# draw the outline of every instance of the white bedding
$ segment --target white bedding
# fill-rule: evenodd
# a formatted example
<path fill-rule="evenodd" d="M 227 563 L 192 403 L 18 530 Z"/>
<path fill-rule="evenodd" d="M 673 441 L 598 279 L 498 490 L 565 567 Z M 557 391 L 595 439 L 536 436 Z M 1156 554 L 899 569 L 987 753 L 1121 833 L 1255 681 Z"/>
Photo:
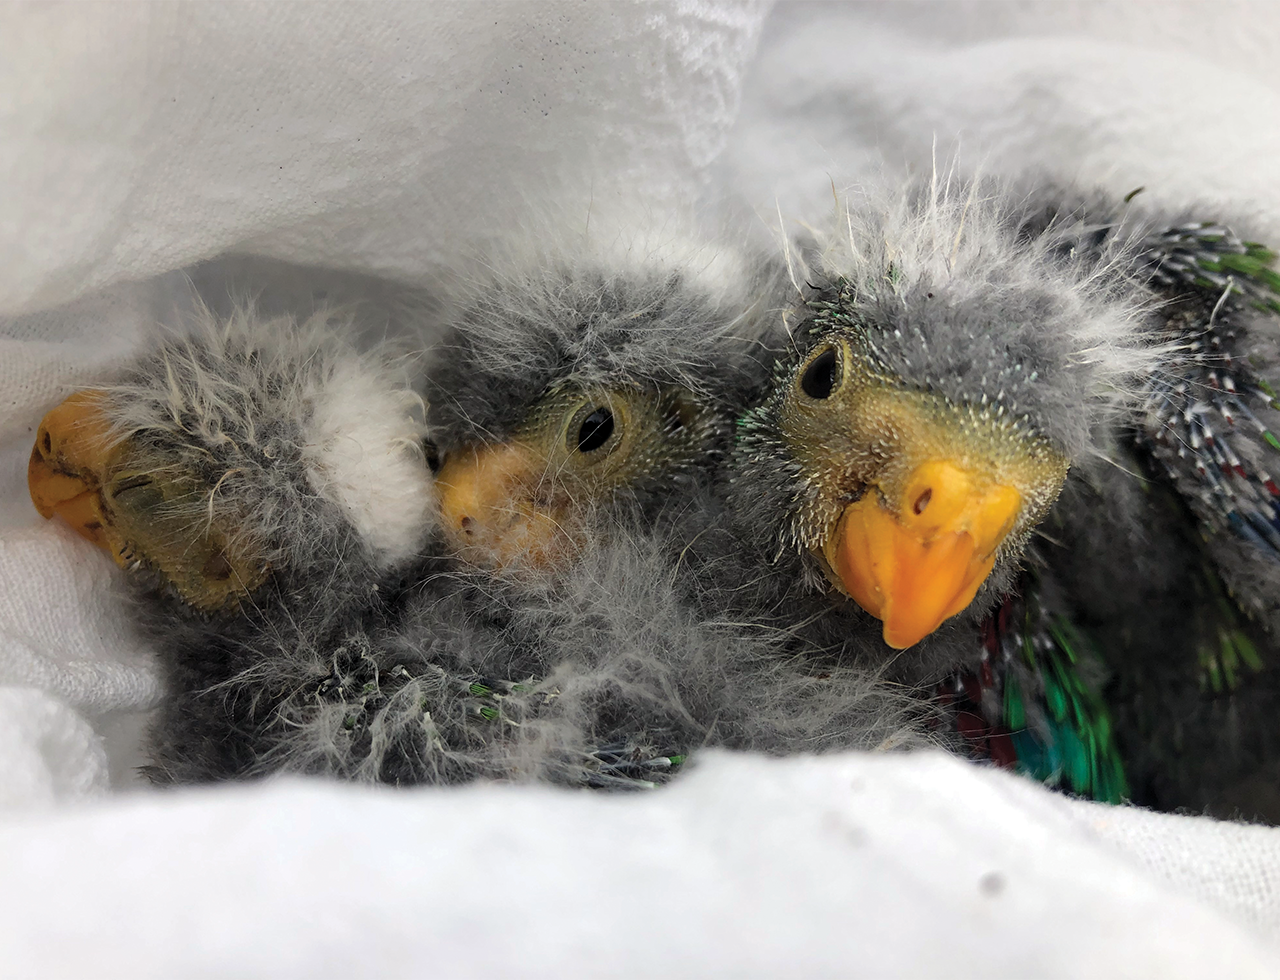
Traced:
<path fill-rule="evenodd" d="M 24 465 L 39 416 L 72 388 L 119 365 L 153 324 L 185 306 L 193 286 L 178 270 L 232 251 L 345 271 L 298 275 L 320 285 L 366 272 L 424 285 L 452 251 L 519 223 L 534 203 L 636 195 L 657 211 L 697 196 L 740 195 L 769 222 L 826 207 L 831 183 L 869 167 L 960 156 L 995 172 L 1038 170 L 1180 205 L 1192 201 L 1254 214 L 1258 228 L 1280 241 L 1280 4 L 915 4 L 911 5 L 549 4 L 0 6 L 0 884 L 0 977 L 685 976 L 1280 976 L 1280 831 L 1068 801 L 1020 779 L 935 756 L 771 760 L 715 755 L 663 793 L 615 798 L 509 786 L 393 793 L 297 782 L 158 793 L 135 779 L 140 727 L 159 693 L 149 655 L 132 637 L 110 560 L 30 508 Z M 279 284 L 281 267 L 259 262 L 262 281 Z"/>

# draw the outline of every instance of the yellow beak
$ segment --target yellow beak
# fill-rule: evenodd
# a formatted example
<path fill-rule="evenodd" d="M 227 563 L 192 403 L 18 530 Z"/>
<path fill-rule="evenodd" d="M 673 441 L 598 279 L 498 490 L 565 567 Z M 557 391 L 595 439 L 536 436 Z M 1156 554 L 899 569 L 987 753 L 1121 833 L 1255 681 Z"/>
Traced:
<path fill-rule="evenodd" d="M 885 501 L 879 489 L 870 487 L 861 499 L 846 506 L 824 548 L 824 558 L 847 592 L 864 609 L 884 622 L 883 637 L 887 645 L 902 650 L 920 641 L 948 619 L 966 609 L 993 567 L 997 550 L 1016 523 L 1023 498 L 1014 487 L 998 484 L 946 460 L 930 460 L 914 468 L 897 500 Z"/>
<path fill-rule="evenodd" d="M 544 463 L 522 444 L 513 442 L 468 448 L 450 455 L 436 476 L 443 530 L 448 544 L 455 553 L 469 561 L 489 568 L 504 568 L 515 563 L 541 570 L 555 565 L 573 546 L 573 538 L 566 524 L 567 507 L 550 492 Z"/>
<path fill-rule="evenodd" d="M 186 602 L 209 613 L 235 603 L 265 581 L 269 567 L 248 538 L 228 535 L 222 526 L 206 526 L 203 519 L 193 520 L 193 506 L 202 518 L 203 498 L 198 485 L 174 472 L 146 482 L 146 489 L 130 488 L 135 497 L 122 507 L 120 498 L 104 493 L 104 485 L 129 473 L 131 446 L 127 439 L 110 439 L 110 428 L 103 413 L 99 391 L 76 392 L 42 419 L 28 467 L 28 486 L 34 506 L 46 519 L 58 515 L 87 540 L 107 551 L 122 569 L 143 558 L 164 575 Z M 152 475 L 144 468 L 134 475 Z"/>

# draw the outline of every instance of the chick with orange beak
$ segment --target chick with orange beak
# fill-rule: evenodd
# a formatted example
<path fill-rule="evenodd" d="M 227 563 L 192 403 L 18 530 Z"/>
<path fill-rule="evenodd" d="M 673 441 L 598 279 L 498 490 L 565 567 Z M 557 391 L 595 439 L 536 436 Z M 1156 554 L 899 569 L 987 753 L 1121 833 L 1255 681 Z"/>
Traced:
<path fill-rule="evenodd" d="M 738 530 L 756 562 L 767 564 L 776 587 L 759 601 L 801 610 L 806 632 L 824 648 L 875 652 L 863 636 L 873 621 L 884 649 L 909 650 L 903 675 L 918 683 L 973 651 L 972 630 L 954 643 L 942 638 L 948 624 L 975 626 L 1000 596 L 1012 589 L 1035 530 L 1056 501 L 1072 463 L 1094 452 L 1093 433 L 1108 421 L 1148 355 L 1135 297 L 1116 288 L 1126 273 L 1103 252 L 1076 248 L 1090 232 L 1069 221 L 1057 226 L 1034 204 L 995 186 L 939 179 L 851 190 L 830 228 L 787 250 L 800 299 L 786 335 L 780 338 L 774 378 L 766 398 L 741 418 L 727 492 Z"/>
<path fill-rule="evenodd" d="M 934 393 L 911 389 L 874 366 L 863 331 L 843 325 L 827 330 L 811 325 L 815 342 L 801 359 L 793 379 L 776 395 L 779 434 L 808 481 L 791 532 L 834 587 L 883 623 L 883 642 L 896 649 L 908 648 L 969 607 L 998 560 L 1019 553 L 1028 535 L 1056 497 L 1067 473 L 1067 459 L 1042 436 L 999 411 L 955 404 Z"/>
<path fill-rule="evenodd" d="M 552 256 L 537 276 L 520 271 L 495 278 L 467 297 L 428 374 L 429 426 L 439 466 L 435 480 L 440 506 L 440 530 L 447 551 L 472 567 L 517 577 L 562 571 L 588 541 L 597 541 L 619 528 L 640 528 L 719 463 L 733 417 L 749 405 L 749 380 L 759 377 L 760 338 L 772 321 L 778 282 L 776 270 L 724 253 L 664 240 L 656 245 L 633 245 L 610 261 L 574 266 Z"/>

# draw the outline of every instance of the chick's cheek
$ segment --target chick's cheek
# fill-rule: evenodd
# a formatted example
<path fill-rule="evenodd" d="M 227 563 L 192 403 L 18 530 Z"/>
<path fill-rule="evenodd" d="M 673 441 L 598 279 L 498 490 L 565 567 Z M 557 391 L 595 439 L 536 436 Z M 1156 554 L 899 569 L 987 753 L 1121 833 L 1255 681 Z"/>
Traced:
<path fill-rule="evenodd" d="M 486 568 L 554 572 L 572 560 L 588 540 L 588 523 L 600 531 L 592 518 L 618 497 L 666 478 L 694 459 L 712 431 L 702 409 L 682 392 L 660 389 L 563 386 L 548 392 L 505 443 L 469 445 L 449 452 L 436 477 L 443 531 L 449 549 L 463 560 Z"/>
<path fill-rule="evenodd" d="M 499 569 L 520 566 L 544 570 L 559 564 L 574 552 L 579 536 L 568 498 L 558 491 L 548 473 L 548 461 L 520 441 L 467 448 L 451 453 L 436 477 L 443 530 L 449 548 L 462 559 L 480 566 Z"/>
<path fill-rule="evenodd" d="M 475 565 L 502 570 L 554 571 L 572 558 L 580 545 L 580 530 L 572 516 L 561 509 L 545 509 L 525 500 L 515 501 L 500 514 L 491 512 L 485 521 L 468 525 L 449 542 L 459 557 Z"/>

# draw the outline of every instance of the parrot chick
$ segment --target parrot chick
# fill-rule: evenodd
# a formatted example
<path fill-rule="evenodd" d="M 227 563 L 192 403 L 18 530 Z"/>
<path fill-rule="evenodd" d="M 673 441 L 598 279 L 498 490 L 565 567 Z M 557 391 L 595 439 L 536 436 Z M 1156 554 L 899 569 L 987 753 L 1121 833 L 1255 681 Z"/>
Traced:
<path fill-rule="evenodd" d="M 910 683 L 945 682 L 939 693 L 969 717 L 957 727 L 987 755 L 1102 798 L 1278 819 L 1275 626 L 1280 577 L 1277 405 L 1270 380 L 1277 370 L 1275 252 L 1217 222 L 1147 212 L 1137 203 L 1049 188 L 1023 195 L 986 183 L 917 182 L 902 191 L 857 191 L 834 227 L 792 255 L 802 299 L 769 396 L 743 419 L 725 496 L 762 574 L 729 582 L 734 599 L 804 621 L 806 637 L 845 660 L 886 658 L 870 630 L 898 649 L 889 673 Z"/>
<path fill-rule="evenodd" d="M 159 650 L 168 693 L 151 736 L 152 777 L 160 782 L 239 778 L 283 770 L 404 784 L 452 782 L 479 777 L 615 786 L 653 783 L 704 743 L 775 751 L 925 743 L 920 706 L 864 669 L 816 669 L 752 621 L 709 619 L 685 602 L 671 558 L 692 515 L 708 513 L 709 473 L 761 373 L 757 339 L 775 294 L 767 269 L 694 249 L 671 252 L 633 241 L 617 253 L 523 255 L 458 288 L 448 321 L 454 323 L 426 376 L 388 349 L 357 353 L 340 318 L 259 323 L 246 311 L 225 322 L 207 316 L 190 340 L 168 339 L 117 385 L 74 396 L 47 416 L 33 453 L 30 491 L 44 514 L 60 513 L 127 568 L 140 593 L 139 619 Z M 422 389 L 431 395 L 428 425 L 418 413 Z"/>
<path fill-rule="evenodd" d="M 829 590 L 831 595 L 802 602 L 823 645 L 884 657 L 867 635 L 867 615 L 880 621 L 879 634 L 908 678 L 930 680 L 959 661 L 956 644 L 970 651 L 975 625 L 1014 583 L 1035 529 L 1052 507 L 1072 465 L 1094 452 L 1094 427 L 1121 416 L 1137 392 L 1137 380 L 1159 357 L 1143 312 L 1151 298 L 1132 280 L 1133 251 L 1119 240 L 1100 252 L 1080 248 L 1089 233 L 1077 220 L 1041 222 L 1042 201 L 990 183 L 935 179 L 850 190 L 833 225 L 787 255 L 800 298 L 766 399 L 741 419 L 727 492 L 736 524 L 774 591 L 752 600 L 773 607 Z"/>

